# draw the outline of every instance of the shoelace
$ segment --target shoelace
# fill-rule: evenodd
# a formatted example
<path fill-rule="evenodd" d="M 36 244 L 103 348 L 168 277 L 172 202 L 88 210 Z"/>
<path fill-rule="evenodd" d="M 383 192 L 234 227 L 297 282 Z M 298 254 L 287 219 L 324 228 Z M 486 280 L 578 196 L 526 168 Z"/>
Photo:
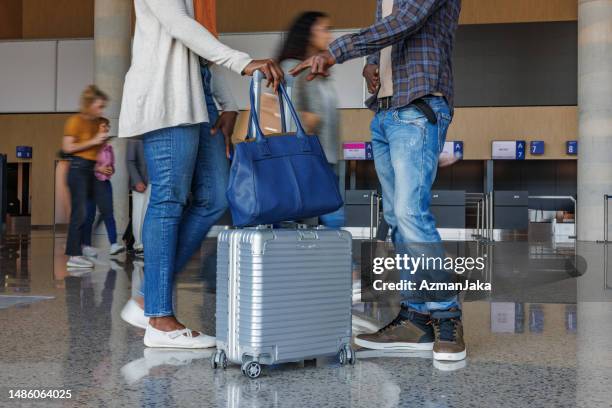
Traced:
<path fill-rule="evenodd" d="M 396 318 L 395 318 L 389 323 L 378 330 L 378 333 L 382 333 L 386 331 L 391 328 L 398 326 L 401 322 L 404 319 L 398 315 Z"/>
<path fill-rule="evenodd" d="M 457 335 L 457 330 L 456 319 L 436 319 L 438 320 L 433 320 L 428 323 L 433 325 L 436 337 L 443 341 L 455 342 Z"/>
<path fill-rule="evenodd" d="M 184 329 L 175 331 L 167 335 L 172 339 L 175 339 L 181 336 L 186 336 L 190 338 L 193 337 L 192 331 L 190 329 L 186 328 Z"/>

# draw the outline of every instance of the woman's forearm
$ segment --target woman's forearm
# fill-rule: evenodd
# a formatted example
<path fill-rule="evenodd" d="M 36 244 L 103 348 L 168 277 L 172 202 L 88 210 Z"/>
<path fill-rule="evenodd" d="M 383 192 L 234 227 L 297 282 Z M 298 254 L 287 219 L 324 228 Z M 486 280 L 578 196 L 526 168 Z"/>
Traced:
<path fill-rule="evenodd" d="M 75 143 L 73 137 L 65 136 L 62 145 L 62 149 L 65 153 L 72 154 L 87 150 L 95 146 L 95 142 L 91 139 L 80 143 Z"/>

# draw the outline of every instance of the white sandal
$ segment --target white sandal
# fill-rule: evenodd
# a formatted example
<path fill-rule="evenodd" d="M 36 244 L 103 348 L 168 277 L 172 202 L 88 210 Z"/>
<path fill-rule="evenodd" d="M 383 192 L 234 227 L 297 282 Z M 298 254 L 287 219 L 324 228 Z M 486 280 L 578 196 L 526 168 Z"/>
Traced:
<path fill-rule="evenodd" d="M 184 348 L 189 349 L 211 348 L 216 346 L 216 341 L 215 337 L 209 336 L 199 332 L 196 332 L 200 335 L 194 337 L 191 329 L 186 328 L 184 329 L 167 332 L 156 329 L 149 324 L 146 329 L 144 339 L 145 346 L 150 347 Z"/>

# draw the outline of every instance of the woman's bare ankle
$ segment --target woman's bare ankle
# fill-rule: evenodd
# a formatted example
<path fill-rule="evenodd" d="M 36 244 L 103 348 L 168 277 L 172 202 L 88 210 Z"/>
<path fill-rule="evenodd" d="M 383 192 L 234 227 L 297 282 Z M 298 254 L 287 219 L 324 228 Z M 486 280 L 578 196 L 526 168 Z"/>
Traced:
<path fill-rule="evenodd" d="M 161 331 L 168 332 L 172 331 L 185 329 L 186 327 L 177 320 L 175 316 L 167 316 L 163 317 L 151 317 L 149 320 L 149 324 L 154 328 Z M 195 337 L 199 336 L 199 333 L 195 331 L 192 331 L 192 336 Z"/>
<path fill-rule="evenodd" d="M 169 332 L 170 331 L 181 330 L 185 328 L 174 316 L 165 316 L 163 317 L 151 317 L 149 320 L 149 324 L 154 328 L 158 330 Z"/>

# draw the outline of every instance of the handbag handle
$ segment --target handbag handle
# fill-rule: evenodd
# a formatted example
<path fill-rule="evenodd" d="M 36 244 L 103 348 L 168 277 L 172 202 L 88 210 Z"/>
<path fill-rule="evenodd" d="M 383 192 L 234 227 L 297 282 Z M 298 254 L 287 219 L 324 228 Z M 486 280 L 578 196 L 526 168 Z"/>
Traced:
<path fill-rule="evenodd" d="M 249 91 L 254 93 L 256 97 L 255 102 L 251 102 L 251 106 L 254 106 L 256 112 L 257 107 L 260 107 L 261 101 L 261 83 L 265 76 L 261 70 L 257 70 L 253 73 L 252 82 L 250 86 L 253 90 Z M 283 100 L 281 99 L 279 94 L 277 97 L 280 109 L 281 123 L 281 129 L 283 133 L 287 133 L 286 120 L 286 111 L 284 107 Z M 247 140 L 251 138 L 253 132 L 257 133 L 254 129 L 256 125 L 255 124 L 252 118 L 253 108 L 251 108 L 249 113 L 248 126 L 246 138 Z M 257 100 L 257 96 L 260 96 L 259 100 Z"/>
<path fill-rule="evenodd" d="M 278 90 L 278 95 L 281 118 L 284 133 L 286 129 L 284 113 L 284 103 L 286 103 L 290 113 L 296 125 L 296 136 L 299 138 L 304 138 L 306 134 L 298 115 L 288 95 L 285 87 L 283 83 L 280 83 Z M 251 108 L 249 118 L 249 129 L 247 135 L 247 139 L 251 139 L 251 128 L 255 128 L 255 138 L 256 142 L 264 142 L 265 138 L 258 119 L 258 112 L 256 111 L 255 94 L 255 81 L 259 81 L 260 75 L 257 70 L 250 84 L 250 100 Z"/>

